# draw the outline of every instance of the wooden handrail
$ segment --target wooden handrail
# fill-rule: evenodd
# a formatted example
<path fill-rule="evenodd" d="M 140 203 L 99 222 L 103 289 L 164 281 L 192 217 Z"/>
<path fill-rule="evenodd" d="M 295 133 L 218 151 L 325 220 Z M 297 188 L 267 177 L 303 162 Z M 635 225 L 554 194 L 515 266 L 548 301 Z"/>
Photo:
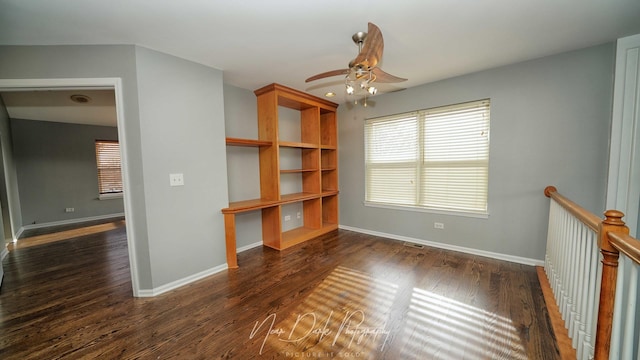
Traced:
<path fill-rule="evenodd" d="M 624 254 L 640 266 L 640 240 L 633 237 L 628 234 L 628 229 L 624 229 L 620 232 L 615 232 L 622 228 L 626 228 L 625 223 L 622 221 L 623 213 L 615 210 L 609 210 L 605 213 L 606 219 L 602 220 L 596 215 L 591 213 L 570 200 L 557 192 L 557 188 L 549 186 L 544 189 L 544 194 L 548 197 L 552 198 L 567 210 L 573 215 L 595 231 L 599 231 L 599 226 L 601 222 L 608 222 L 613 225 L 615 230 L 606 232 L 608 242 L 615 250 Z"/>
<path fill-rule="evenodd" d="M 637 239 L 629 235 L 624 233 L 610 232 L 608 234 L 609 240 L 613 247 L 621 253 L 625 254 L 628 257 L 638 265 L 640 265 L 640 240 Z"/>
<path fill-rule="evenodd" d="M 598 231 L 599 225 L 602 219 L 585 209 L 581 207 L 567 198 L 559 194 L 554 186 L 547 186 L 544 191 L 545 195 L 555 200 L 559 204 L 573 215 L 582 222 L 594 231 Z"/>

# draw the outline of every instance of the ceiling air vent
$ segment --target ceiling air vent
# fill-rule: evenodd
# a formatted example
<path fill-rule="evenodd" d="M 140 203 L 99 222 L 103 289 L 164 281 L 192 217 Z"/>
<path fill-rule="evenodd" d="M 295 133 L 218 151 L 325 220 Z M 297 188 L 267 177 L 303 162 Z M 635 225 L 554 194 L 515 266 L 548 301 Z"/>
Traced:
<path fill-rule="evenodd" d="M 408 242 L 404 242 L 404 246 L 409 247 L 420 249 L 424 249 L 425 247 L 424 245 L 415 243 Z"/>

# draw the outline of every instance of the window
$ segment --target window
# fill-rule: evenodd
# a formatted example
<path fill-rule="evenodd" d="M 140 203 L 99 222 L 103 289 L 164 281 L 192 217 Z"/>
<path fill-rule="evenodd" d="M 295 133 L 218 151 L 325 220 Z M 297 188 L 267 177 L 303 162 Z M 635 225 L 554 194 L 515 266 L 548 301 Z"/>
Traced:
<path fill-rule="evenodd" d="M 369 205 L 394 206 L 441 211 L 448 211 L 487 215 L 490 100 L 483 100 L 365 120 L 365 204 Z"/>
<path fill-rule="evenodd" d="M 121 170 L 121 162 L 119 144 L 117 141 L 100 140 L 96 140 L 95 144 L 96 150 L 97 169 L 98 175 L 98 183 L 100 198 L 106 198 L 111 196 L 114 194 L 121 194 L 123 190 Z"/>

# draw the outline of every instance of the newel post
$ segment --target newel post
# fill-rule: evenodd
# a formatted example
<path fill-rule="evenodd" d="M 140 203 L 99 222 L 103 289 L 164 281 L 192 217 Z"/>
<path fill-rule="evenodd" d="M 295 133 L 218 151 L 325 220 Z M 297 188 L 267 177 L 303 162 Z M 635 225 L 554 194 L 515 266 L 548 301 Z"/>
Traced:
<path fill-rule="evenodd" d="M 628 234 L 629 230 L 622 219 L 624 215 L 622 212 L 615 210 L 608 210 L 604 213 L 605 219 L 599 224 L 598 245 L 603 257 L 602 262 L 603 266 L 602 271 L 601 286 L 594 354 L 594 360 L 605 360 L 609 359 L 611 337 L 614 305 L 616 286 L 619 252 L 609 243 L 608 232 L 615 232 Z"/>

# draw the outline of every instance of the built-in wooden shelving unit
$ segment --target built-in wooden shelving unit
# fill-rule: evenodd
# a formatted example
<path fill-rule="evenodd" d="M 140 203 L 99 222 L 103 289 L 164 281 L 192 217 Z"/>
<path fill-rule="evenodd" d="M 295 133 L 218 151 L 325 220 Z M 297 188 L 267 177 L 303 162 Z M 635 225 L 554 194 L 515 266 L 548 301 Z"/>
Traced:
<path fill-rule="evenodd" d="M 231 138 L 227 138 L 227 145 L 259 147 L 260 175 L 260 199 L 251 199 L 229 203 L 229 207 L 222 209 L 225 220 L 227 263 L 230 268 L 237 267 L 235 228 L 235 214 L 258 210 L 262 210 L 262 240 L 264 245 L 276 249 L 281 250 L 334 230 L 338 228 L 338 205 L 337 120 L 336 116 L 337 104 L 278 84 L 271 84 L 255 91 L 258 107 L 258 140 Z M 278 114 L 281 107 L 299 112 L 300 122 L 300 141 L 280 140 Z M 302 203 L 302 226 L 286 231 L 282 230 L 282 205 Z M 299 150 L 301 167 L 294 169 L 282 169 L 280 162 L 280 148 Z M 282 194 L 280 174 L 300 177 L 302 192 Z"/>

